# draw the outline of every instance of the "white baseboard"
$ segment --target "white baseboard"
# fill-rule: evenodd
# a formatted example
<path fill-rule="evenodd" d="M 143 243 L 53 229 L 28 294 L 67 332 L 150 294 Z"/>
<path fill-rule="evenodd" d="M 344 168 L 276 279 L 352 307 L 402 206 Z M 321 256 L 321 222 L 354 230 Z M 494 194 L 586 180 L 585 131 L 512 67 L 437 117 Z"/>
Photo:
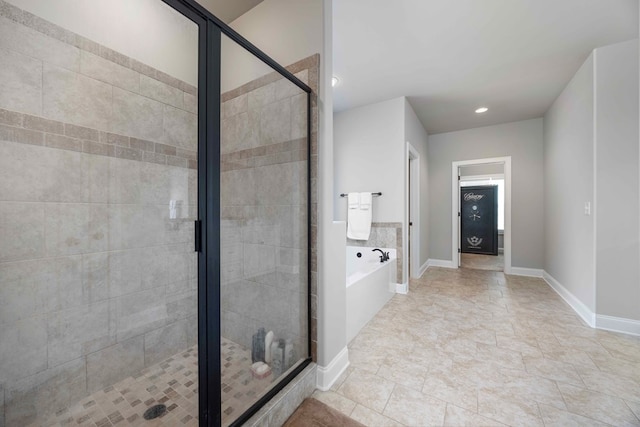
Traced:
<path fill-rule="evenodd" d="M 596 318 L 595 313 L 591 311 L 588 307 L 577 298 L 554 278 L 545 271 L 543 271 L 543 278 L 547 283 L 564 301 L 568 303 L 575 312 L 592 328 L 596 327 Z"/>
<path fill-rule="evenodd" d="M 418 278 L 423 277 L 421 276 L 425 273 L 429 266 L 429 261 L 428 259 L 425 263 L 420 266 L 418 273 Z"/>
<path fill-rule="evenodd" d="M 455 265 L 454 261 L 450 260 L 429 259 L 427 262 L 428 263 L 428 267 L 437 267 L 450 268 L 454 269 L 458 267 Z"/>
<path fill-rule="evenodd" d="M 395 292 L 399 294 L 408 294 L 408 283 L 401 283 L 403 284 L 396 283 L 395 288 Z"/>
<path fill-rule="evenodd" d="M 596 328 L 616 332 L 624 333 L 632 335 L 640 336 L 640 321 L 636 320 L 616 317 L 596 314 Z"/>
<path fill-rule="evenodd" d="M 326 367 L 318 365 L 317 368 L 317 388 L 322 391 L 328 391 L 334 383 L 347 368 L 349 365 L 348 348 L 345 346 Z"/>
<path fill-rule="evenodd" d="M 521 276 L 533 277 L 542 278 L 543 276 L 544 271 L 541 269 L 537 269 L 517 267 L 511 267 L 511 271 L 509 274 Z"/>

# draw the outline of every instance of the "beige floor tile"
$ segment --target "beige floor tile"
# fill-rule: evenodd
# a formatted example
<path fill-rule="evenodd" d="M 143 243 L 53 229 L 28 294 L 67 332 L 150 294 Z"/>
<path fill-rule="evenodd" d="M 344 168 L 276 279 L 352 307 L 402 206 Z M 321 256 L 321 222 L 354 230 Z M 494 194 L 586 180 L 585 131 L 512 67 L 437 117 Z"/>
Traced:
<path fill-rule="evenodd" d="M 336 382 L 333 391 L 356 404 L 351 416 L 367 425 L 392 425 L 399 420 L 409 426 L 422 426 L 424 405 L 414 403 L 425 397 L 447 405 L 446 418 L 435 423 L 482 425 L 483 417 L 505 425 L 542 426 L 543 421 L 549 425 L 598 425 L 603 422 L 615 425 L 640 425 L 640 360 L 640 338 L 589 328 L 545 282 L 537 278 L 509 276 L 499 272 L 431 268 L 418 280 L 412 280 L 410 294 L 395 296 L 349 345 L 352 368 Z"/>
<path fill-rule="evenodd" d="M 357 405 L 351 414 L 351 418 L 367 426 L 372 427 L 402 427 L 403 425 L 396 421 L 386 417 L 368 408 L 361 405 Z"/>
<path fill-rule="evenodd" d="M 611 425 L 589 418 L 585 417 L 565 411 L 559 409 L 549 405 L 539 404 L 540 411 L 545 425 L 545 427 L 583 427 L 587 426 L 594 427 L 606 427 Z"/>
<path fill-rule="evenodd" d="M 616 396 L 630 401 L 640 402 L 640 382 L 635 381 L 627 376 L 622 376 L 594 370 L 582 370 L 580 375 L 588 389 L 599 392 Z"/>
<path fill-rule="evenodd" d="M 394 366 L 385 365 L 381 366 L 377 373 L 378 376 L 385 379 L 414 390 L 421 391 L 425 380 L 425 374 L 416 369 L 412 372 L 411 370 L 404 370 L 398 369 Z"/>
<path fill-rule="evenodd" d="M 374 374 L 378 371 L 381 365 L 385 362 L 386 356 L 383 352 L 376 352 L 370 349 L 368 350 L 355 348 L 357 349 L 349 348 L 349 357 L 350 365 L 352 368 L 370 372 Z"/>
<path fill-rule="evenodd" d="M 423 393 L 398 385 L 394 389 L 384 410 L 383 415 L 409 426 L 438 426 L 443 425 L 446 406 L 445 402 L 431 397 Z"/>
<path fill-rule="evenodd" d="M 542 427 L 543 424 L 536 401 L 511 394 L 499 386 L 494 388 L 484 388 L 478 391 L 478 413 L 483 416 L 503 423 L 512 426 L 531 426 Z"/>
<path fill-rule="evenodd" d="M 344 382 L 351 372 L 353 372 L 353 368 L 352 366 L 348 366 L 340 376 L 339 376 L 331 387 L 330 390 L 335 392 Z"/>
<path fill-rule="evenodd" d="M 570 364 L 545 358 L 524 356 L 524 361 L 527 372 L 533 375 L 548 379 L 567 383 L 582 387 L 584 387 L 584 383 L 574 367 Z"/>
<path fill-rule="evenodd" d="M 317 390 L 313 393 L 312 397 L 324 403 L 333 408 L 338 410 L 344 414 L 349 416 L 355 407 L 356 403 L 337 393 L 332 391 L 328 391 L 324 392 L 319 390 Z"/>
<path fill-rule="evenodd" d="M 337 392 L 347 398 L 380 413 L 382 413 L 394 387 L 395 383 L 384 379 L 366 371 L 355 369 L 340 387 Z"/>
<path fill-rule="evenodd" d="M 444 426 L 449 427 L 503 427 L 506 425 L 497 421 L 486 418 L 479 415 L 475 412 L 469 411 L 451 404 L 447 404 L 445 417 Z"/>
<path fill-rule="evenodd" d="M 448 370 L 437 372 L 431 372 L 425 380 L 422 392 L 446 402 L 454 404 L 470 411 L 477 412 L 477 386 L 464 378 L 457 377 L 452 370 Z"/>
<path fill-rule="evenodd" d="M 616 426 L 636 426 L 640 425 L 638 419 L 625 403 L 624 401 L 616 397 L 561 383 L 558 385 L 561 392 L 566 403 L 568 411 L 577 414 Z"/>
<path fill-rule="evenodd" d="M 638 419 L 640 425 L 640 403 L 636 402 L 626 401 L 627 406 L 628 406 Z"/>

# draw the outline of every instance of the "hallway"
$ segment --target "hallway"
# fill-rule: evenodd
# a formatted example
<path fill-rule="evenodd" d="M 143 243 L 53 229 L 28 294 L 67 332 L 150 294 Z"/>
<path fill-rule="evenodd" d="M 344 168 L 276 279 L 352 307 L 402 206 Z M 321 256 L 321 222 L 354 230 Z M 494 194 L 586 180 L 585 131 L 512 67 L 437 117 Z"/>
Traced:
<path fill-rule="evenodd" d="M 409 295 L 396 295 L 349 345 L 350 366 L 328 393 L 316 391 L 313 396 L 362 423 L 373 426 L 480 425 L 541 426 L 640 426 L 640 338 L 591 329 L 584 324 L 554 291 L 540 279 L 505 275 L 500 272 L 431 268 L 418 280 L 412 280 Z"/>

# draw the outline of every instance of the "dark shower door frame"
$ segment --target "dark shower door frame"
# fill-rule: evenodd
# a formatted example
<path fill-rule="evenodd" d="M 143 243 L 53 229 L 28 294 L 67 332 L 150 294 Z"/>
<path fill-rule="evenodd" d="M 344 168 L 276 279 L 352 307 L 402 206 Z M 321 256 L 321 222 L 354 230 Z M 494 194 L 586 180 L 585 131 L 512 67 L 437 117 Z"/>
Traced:
<path fill-rule="evenodd" d="M 311 237 L 311 88 L 193 0 L 161 0 L 199 26 L 198 47 L 198 218 L 195 229 L 195 250 L 198 254 L 198 325 L 199 417 L 201 426 L 220 426 L 222 422 L 221 411 L 221 350 L 220 247 L 220 158 L 221 136 L 221 35 L 225 35 L 294 84 L 307 93 L 307 235 Z M 238 426 L 243 424 L 311 363 L 311 298 L 307 297 L 308 357 L 233 422 L 230 426 Z M 311 271 L 311 251 L 307 246 L 307 295 L 310 295 Z"/>

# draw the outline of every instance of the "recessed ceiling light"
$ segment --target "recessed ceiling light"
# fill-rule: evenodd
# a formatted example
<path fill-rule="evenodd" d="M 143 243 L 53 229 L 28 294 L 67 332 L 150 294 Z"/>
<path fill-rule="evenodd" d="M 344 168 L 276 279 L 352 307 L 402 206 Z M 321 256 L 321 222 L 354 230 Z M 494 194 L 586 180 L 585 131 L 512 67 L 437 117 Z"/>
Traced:
<path fill-rule="evenodd" d="M 476 108 L 475 113 L 479 114 L 484 113 L 488 111 L 488 108 L 486 107 L 481 107 L 477 109 Z"/>
<path fill-rule="evenodd" d="M 339 77 L 333 76 L 331 81 L 332 87 L 334 87 L 338 85 L 340 81 Z"/>

